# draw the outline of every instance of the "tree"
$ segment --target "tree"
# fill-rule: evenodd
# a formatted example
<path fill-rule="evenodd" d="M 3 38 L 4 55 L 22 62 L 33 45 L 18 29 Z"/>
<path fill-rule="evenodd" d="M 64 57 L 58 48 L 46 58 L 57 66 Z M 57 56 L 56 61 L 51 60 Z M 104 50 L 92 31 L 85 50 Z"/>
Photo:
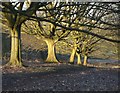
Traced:
<path fill-rule="evenodd" d="M 47 62 L 58 62 L 57 58 L 56 57 L 56 53 L 55 46 L 57 42 L 62 40 L 66 38 L 69 34 L 70 33 L 69 31 L 65 31 L 65 30 L 59 27 L 57 27 L 50 23 L 46 22 L 39 22 L 41 23 L 34 21 L 26 21 L 24 25 L 23 26 L 23 31 L 29 34 L 31 34 L 35 36 L 36 38 L 41 40 L 41 39 L 46 42 L 46 43 L 48 47 L 48 55 L 46 61 Z"/>
<path fill-rule="evenodd" d="M 42 22 L 38 20 L 35 21 L 37 22 L 30 24 L 28 23 L 32 23 L 30 22 L 25 24 L 25 28 L 26 26 L 28 30 L 29 28 L 29 26 L 27 25 L 31 25 L 31 27 L 32 31 L 28 31 L 31 32 L 28 34 L 32 33 L 36 37 L 39 39 L 41 39 L 46 42 L 46 43 L 48 47 L 48 55 L 46 61 L 47 62 L 58 62 L 57 58 L 56 57 L 55 44 L 59 41 L 63 40 L 64 39 L 69 35 L 70 31 L 68 31 L 51 23 L 49 22 L 42 21 L 44 22 Z M 71 17 L 69 17 L 69 15 L 64 17 L 64 18 L 63 17 L 60 12 L 60 10 L 59 12 L 60 8 L 57 10 L 51 10 L 54 9 L 57 5 L 55 4 L 54 6 L 54 3 L 50 2 L 49 5 L 48 5 L 40 10 L 38 11 L 37 11 L 36 15 L 37 17 L 41 17 L 43 14 L 43 17 L 49 20 L 54 20 L 54 22 L 59 22 L 63 19 L 68 19 L 69 19 L 70 21 Z M 66 11 L 71 9 L 68 8 L 70 7 L 65 7 L 63 8 L 67 10 Z M 65 24 L 66 26 L 70 25 L 69 26 L 72 24 Z M 35 26 L 33 26 L 33 24 L 37 25 L 37 27 Z"/>
<path fill-rule="evenodd" d="M 3 16 L 6 18 L 6 21 L 8 25 L 11 30 L 11 53 L 9 65 L 16 67 L 16 66 L 20 67 L 22 66 L 21 55 L 21 28 L 22 22 L 23 24 L 26 20 L 30 19 L 26 16 L 22 15 L 16 11 L 19 11 L 25 14 L 28 13 L 26 14 L 33 15 L 35 13 L 36 9 L 39 9 L 37 8 L 41 6 L 40 5 L 36 3 L 33 3 L 33 2 L 28 5 L 30 6 L 26 9 L 25 10 L 24 5 L 25 3 L 23 2 L 3 2 L 1 7 L 2 7 Z"/>
<path fill-rule="evenodd" d="M 81 55 L 85 56 L 84 57 L 84 60 L 83 65 L 87 66 L 85 65 L 87 65 L 87 60 L 89 55 L 93 52 L 99 49 L 97 48 L 96 50 L 96 48 L 98 44 L 98 41 L 99 43 L 101 39 L 99 38 L 95 38 L 97 37 L 87 35 L 85 39 L 84 40 L 80 40 L 82 41 L 82 45 L 81 45 L 77 48 L 79 48 L 80 51 L 81 49 Z"/>

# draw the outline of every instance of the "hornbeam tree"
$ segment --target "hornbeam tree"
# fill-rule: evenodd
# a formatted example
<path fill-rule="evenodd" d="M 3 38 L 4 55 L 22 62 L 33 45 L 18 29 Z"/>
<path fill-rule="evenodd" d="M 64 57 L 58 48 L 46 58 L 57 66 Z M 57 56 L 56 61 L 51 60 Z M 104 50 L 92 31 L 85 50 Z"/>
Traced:
<path fill-rule="evenodd" d="M 10 62 L 8 64 L 15 67 L 18 66 L 16 67 L 20 67 L 22 66 L 21 55 L 21 27 L 22 23 L 24 23 L 27 19 L 28 21 L 29 17 L 22 15 L 19 13 L 20 12 L 25 14 L 27 13 L 27 14 L 32 16 L 39 7 L 41 6 L 43 6 L 37 3 L 30 3 L 28 7 L 25 7 L 25 3 L 27 2 L 3 2 L 0 7 L 2 8 L 2 10 L 4 18 L 6 18 L 6 21 L 8 25 L 11 30 L 11 51 Z M 18 13 L 17 11 L 18 11 L 19 11 Z"/>
<path fill-rule="evenodd" d="M 32 34 L 39 39 L 41 39 L 46 42 L 46 43 L 48 47 L 48 53 L 47 57 L 46 62 L 58 62 L 57 57 L 56 59 L 56 55 L 55 46 L 57 42 L 62 40 L 66 38 L 69 35 L 70 31 L 68 31 L 51 23 L 49 22 L 44 22 L 46 21 L 41 22 L 38 20 L 35 21 L 34 19 L 34 23 L 32 23 L 33 21 L 26 22 L 24 26 L 24 28 L 27 27 L 26 29 L 29 29 L 31 27 L 32 30 L 27 31 L 30 35 L 30 33 Z M 41 9 L 40 8 L 38 12 L 37 10 L 36 16 L 39 17 L 42 15 L 43 15 L 43 17 L 49 20 L 54 20 L 54 22 L 60 22 L 63 18 L 64 17 L 60 14 L 62 13 L 58 13 L 61 11 L 56 10 L 52 10 L 51 12 L 51 8 L 54 9 L 57 5 L 55 4 L 54 6 L 54 3 L 48 3 L 50 4 L 45 7 Z M 68 16 L 65 16 L 64 19 L 66 19 L 70 20 L 72 17 L 71 18 L 69 14 Z M 70 10 L 70 7 L 65 7 L 63 8 L 67 11 Z M 69 26 L 72 24 L 67 24 L 69 23 L 65 24 L 65 26 Z"/>
<path fill-rule="evenodd" d="M 67 31 L 59 27 L 57 27 L 50 23 L 46 22 L 41 22 L 41 23 L 34 21 L 26 21 L 23 25 L 23 31 L 29 34 L 33 35 L 38 39 L 45 41 L 48 47 L 48 53 L 47 57 L 46 62 L 52 62 L 57 63 L 58 61 L 58 59 L 56 57 L 56 51 L 55 46 L 57 42 L 62 40 L 64 39 L 69 35 L 70 31 Z"/>
<path fill-rule="evenodd" d="M 87 60 L 89 55 L 93 52 L 99 49 L 95 47 L 99 46 L 98 45 L 98 41 L 99 43 L 101 39 L 99 38 L 95 38 L 97 37 L 87 35 L 83 40 L 82 39 L 78 47 L 78 50 L 82 52 L 78 53 L 79 54 L 83 56 L 84 58 L 83 65 L 87 66 L 85 65 L 87 65 Z"/>

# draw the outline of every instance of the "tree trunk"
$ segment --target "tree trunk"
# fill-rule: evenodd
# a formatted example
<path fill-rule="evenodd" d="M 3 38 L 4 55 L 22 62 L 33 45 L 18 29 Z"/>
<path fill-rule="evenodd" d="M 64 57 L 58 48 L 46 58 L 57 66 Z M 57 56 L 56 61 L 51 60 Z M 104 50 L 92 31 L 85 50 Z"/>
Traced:
<path fill-rule="evenodd" d="M 77 64 L 80 65 L 82 64 L 81 59 L 81 55 L 77 53 L 76 52 L 77 58 Z"/>
<path fill-rule="evenodd" d="M 74 47 L 71 54 L 70 58 L 69 62 L 70 60 L 70 63 L 74 64 L 74 61 L 77 48 L 75 45 Z"/>
<path fill-rule="evenodd" d="M 11 33 L 11 53 L 9 66 L 10 65 L 14 67 L 21 67 L 22 66 L 21 57 L 21 42 L 20 31 L 20 27 L 17 26 L 17 27 L 12 30 Z"/>
<path fill-rule="evenodd" d="M 48 53 L 47 57 L 46 62 L 50 62 L 57 63 L 58 61 L 56 57 L 55 45 L 54 40 L 50 39 L 45 39 L 45 41 L 48 47 Z"/>
<path fill-rule="evenodd" d="M 86 66 L 87 64 L 87 55 L 84 56 L 84 61 L 83 65 Z"/>

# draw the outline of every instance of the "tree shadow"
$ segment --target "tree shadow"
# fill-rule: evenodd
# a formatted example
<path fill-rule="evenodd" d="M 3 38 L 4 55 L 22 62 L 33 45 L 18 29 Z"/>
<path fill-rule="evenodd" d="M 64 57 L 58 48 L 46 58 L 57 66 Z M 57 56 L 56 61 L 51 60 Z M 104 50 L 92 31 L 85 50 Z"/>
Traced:
<path fill-rule="evenodd" d="M 47 50 L 45 50 L 33 49 L 28 47 L 22 50 L 22 59 L 23 61 L 32 62 L 42 62 L 46 59 L 47 55 Z"/>
<path fill-rule="evenodd" d="M 41 79 L 46 79 L 52 76 L 53 78 L 53 76 L 57 78 L 57 77 L 61 77 L 61 74 L 63 77 L 66 73 L 67 76 L 67 74 L 69 75 L 74 73 L 75 72 L 79 72 L 86 71 L 89 69 L 87 68 L 78 66 L 78 67 L 71 66 L 65 65 L 67 66 L 64 66 L 60 67 L 62 66 L 57 66 L 53 68 L 53 69 L 49 71 L 44 71 L 42 72 L 41 73 L 39 68 L 37 68 L 39 71 L 37 72 L 32 71 L 34 72 L 24 72 L 24 70 L 21 74 L 21 72 L 12 73 L 8 73 L 4 74 L 2 78 L 4 79 L 2 80 L 3 86 L 3 91 L 7 90 L 8 88 L 8 90 L 11 89 L 9 90 L 13 89 L 14 91 L 14 88 L 18 88 L 18 89 L 25 84 L 27 84 L 28 87 L 29 83 L 32 87 L 32 82 L 29 81 L 33 80 L 31 81 L 37 81 Z M 47 67 L 42 67 L 44 68 L 40 68 L 42 69 L 46 68 L 46 69 L 49 67 L 45 68 Z M 17 85 L 13 84 L 13 83 L 17 82 Z M 25 82 L 20 82 L 23 81 Z M 35 78 L 37 79 L 34 79 Z"/>
<path fill-rule="evenodd" d="M 2 64 L 3 64 L 9 60 L 10 56 L 10 50 L 11 46 L 10 48 L 11 42 L 11 41 L 9 33 L 4 33 L 3 31 L 2 36 L 2 62 L 3 60 Z"/>
<path fill-rule="evenodd" d="M 31 62 L 38 63 L 44 63 L 47 57 L 48 53 L 48 51 L 46 50 L 33 49 L 29 47 L 26 47 L 26 48 L 22 50 L 22 58 L 23 62 L 24 62 L 27 63 L 25 62 L 31 63 L 29 62 L 33 63 Z M 59 62 L 64 63 L 68 63 L 69 60 L 69 56 L 71 55 L 65 54 L 60 54 L 56 53 L 56 56 Z"/>

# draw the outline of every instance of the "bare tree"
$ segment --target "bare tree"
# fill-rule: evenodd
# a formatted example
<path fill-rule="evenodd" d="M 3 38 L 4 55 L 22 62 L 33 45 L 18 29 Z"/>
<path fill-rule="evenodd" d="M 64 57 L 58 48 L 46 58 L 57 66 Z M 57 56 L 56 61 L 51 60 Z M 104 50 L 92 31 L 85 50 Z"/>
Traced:
<path fill-rule="evenodd" d="M 3 15 L 6 19 L 6 23 L 7 22 L 9 27 L 11 30 L 11 42 L 12 40 L 11 47 L 11 53 L 9 65 L 16 67 L 17 65 L 18 67 L 22 66 L 21 55 L 21 27 L 22 23 L 24 23 L 27 19 L 28 21 L 29 17 L 22 15 L 18 12 L 16 11 L 21 11 L 19 12 L 26 14 L 27 12 L 27 14 L 32 16 L 35 12 L 37 8 L 38 10 L 38 8 L 43 5 L 41 5 L 37 3 L 33 3 L 33 2 L 29 4 L 29 7 L 24 8 L 24 6 L 25 2 L 3 2 L 0 7 L 2 8 Z"/>

